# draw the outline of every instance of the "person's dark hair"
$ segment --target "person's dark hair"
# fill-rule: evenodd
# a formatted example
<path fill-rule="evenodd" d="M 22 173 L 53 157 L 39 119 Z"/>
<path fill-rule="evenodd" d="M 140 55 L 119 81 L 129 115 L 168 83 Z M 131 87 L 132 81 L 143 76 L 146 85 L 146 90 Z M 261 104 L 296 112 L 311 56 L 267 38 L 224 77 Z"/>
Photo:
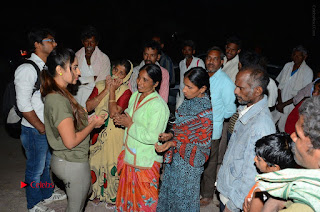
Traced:
<path fill-rule="evenodd" d="M 139 72 L 143 70 L 147 70 L 146 71 L 149 76 L 153 81 L 154 85 L 157 82 L 159 82 L 157 87 L 155 88 L 158 92 L 159 91 L 161 82 L 162 80 L 162 72 L 159 66 L 155 64 L 148 64 L 144 65 L 144 66 L 140 68 Z"/>
<path fill-rule="evenodd" d="M 305 100 L 301 105 L 299 109 L 299 114 L 303 116 L 304 120 L 303 126 L 303 131 L 305 136 L 309 137 L 314 149 L 320 149 L 320 96 L 315 96 Z"/>
<path fill-rule="evenodd" d="M 189 46 L 190 47 L 194 50 L 196 50 L 196 45 L 194 41 L 190 40 L 185 40 L 182 45 L 182 48 L 186 47 L 184 46 Z"/>
<path fill-rule="evenodd" d="M 200 67 L 195 67 L 193 68 L 192 68 L 184 74 L 184 78 L 188 78 L 192 83 L 200 89 L 201 88 L 204 86 L 206 86 L 206 92 L 210 97 L 210 88 L 209 77 L 207 72 L 204 68 Z"/>
<path fill-rule="evenodd" d="M 85 27 L 81 33 L 81 40 L 83 41 L 92 37 L 95 37 L 95 40 L 98 44 L 100 40 L 100 35 L 96 28 L 92 26 L 88 26 L 86 27 Z"/>
<path fill-rule="evenodd" d="M 131 67 L 131 66 L 130 62 L 126 59 L 120 59 L 116 61 L 115 60 L 114 66 L 121 65 L 125 67 L 125 71 L 127 75 L 130 71 Z"/>
<path fill-rule="evenodd" d="M 55 37 L 55 32 L 50 29 L 46 28 L 33 28 L 28 34 L 28 38 L 29 48 L 31 52 L 34 52 L 35 50 L 34 42 L 41 43 L 42 43 L 42 40 L 46 38 L 50 35 L 53 37 Z"/>
<path fill-rule="evenodd" d="M 238 45 L 238 49 L 241 49 L 242 47 L 242 42 L 239 36 L 233 35 L 229 37 L 228 37 L 226 41 L 226 44 L 233 43 Z"/>
<path fill-rule="evenodd" d="M 291 168 L 295 168 L 296 164 L 294 159 L 294 155 L 292 151 L 291 152 L 293 142 L 289 134 L 281 132 L 282 133 L 277 133 L 265 136 L 258 140 L 255 145 L 255 151 L 256 155 L 260 157 L 270 166 L 279 165 L 280 169 Z"/>
<path fill-rule="evenodd" d="M 164 44 L 165 42 L 164 36 L 160 33 L 154 33 L 151 37 L 151 39 L 155 38 L 159 38 L 160 44 Z"/>
<path fill-rule="evenodd" d="M 224 54 L 221 48 L 217 46 L 214 46 L 212 47 L 207 51 L 207 55 L 208 55 L 210 51 L 216 51 L 220 52 L 220 57 L 222 61 L 224 58 Z"/>
<path fill-rule="evenodd" d="M 143 46 L 143 52 L 146 48 L 150 48 L 154 50 L 157 50 L 157 54 L 161 54 L 161 47 L 159 43 L 153 40 L 148 40 L 150 41 L 145 42 Z"/>
<path fill-rule="evenodd" d="M 265 70 L 267 66 L 267 59 L 264 57 L 253 51 L 249 50 L 247 51 L 242 51 L 239 55 L 239 61 L 243 67 L 251 65 L 261 65 Z"/>
<path fill-rule="evenodd" d="M 306 48 L 304 46 L 300 45 L 299 45 L 295 47 L 294 46 L 292 53 L 297 52 L 295 51 L 303 52 L 301 53 L 305 56 L 307 56 L 308 53 Z"/>
<path fill-rule="evenodd" d="M 85 117 L 85 112 L 83 108 L 77 102 L 68 90 L 59 86 L 54 79 L 57 73 L 56 71 L 56 67 L 60 66 L 65 69 L 68 69 L 67 64 L 71 65 L 75 59 L 75 54 L 73 50 L 65 48 L 55 48 L 50 54 L 47 59 L 46 67 L 41 73 L 41 87 L 40 89 L 42 97 L 44 97 L 51 93 L 55 92 L 60 94 L 69 100 L 73 111 L 75 129 L 80 129 L 84 126 L 83 121 Z M 69 69 L 72 73 L 70 66 Z"/>
<path fill-rule="evenodd" d="M 244 51 L 239 54 L 239 62 L 241 63 L 242 67 L 248 66 L 254 64 L 256 65 L 259 64 L 260 58 L 260 56 L 256 53 L 252 51 Z"/>
<path fill-rule="evenodd" d="M 251 87 L 252 89 L 258 86 L 260 86 L 261 87 L 263 91 L 261 95 L 263 95 L 267 93 L 267 86 L 270 80 L 268 75 L 264 68 L 262 66 L 254 64 L 251 64 L 247 66 L 241 68 L 240 71 L 247 71 L 247 70 L 251 72 L 250 75 L 250 80 L 248 83 Z"/>

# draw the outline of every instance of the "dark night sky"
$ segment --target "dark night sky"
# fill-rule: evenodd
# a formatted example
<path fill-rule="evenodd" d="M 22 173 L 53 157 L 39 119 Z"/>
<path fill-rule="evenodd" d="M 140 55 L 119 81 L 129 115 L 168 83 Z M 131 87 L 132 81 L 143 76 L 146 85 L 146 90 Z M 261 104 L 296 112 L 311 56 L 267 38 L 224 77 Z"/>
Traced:
<path fill-rule="evenodd" d="M 143 40 L 147 39 L 154 33 L 161 32 L 167 40 L 166 49 L 169 55 L 178 62 L 181 58 L 179 41 L 170 38 L 173 33 L 177 31 L 177 38 L 182 39 L 186 38 L 194 40 L 198 45 L 198 52 L 204 52 L 213 45 L 224 47 L 227 35 L 235 33 L 241 36 L 244 44 L 243 49 L 249 49 L 258 46 L 262 49 L 262 54 L 266 56 L 270 62 L 281 66 L 289 60 L 292 48 L 299 44 L 305 45 L 309 51 L 309 57 L 307 61 L 314 69 L 318 67 L 316 59 L 320 56 L 316 47 L 316 41 L 319 37 L 320 31 L 319 20 L 320 6 L 315 0 L 307 1 L 299 1 L 299 4 L 293 3 L 282 3 L 282 1 L 241 1 L 231 0 L 227 1 L 199 0 L 188 3 L 184 1 L 152 1 L 131 1 L 124 3 L 120 0 L 112 2 L 100 1 L 70 1 L 57 0 L 53 1 L 29 2 L 21 4 L 13 2 L 11 7 L 2 7 L 0 11 L 2 47 L 0 51 L 0 58 L 6 58 L 16 53 L 21 49 L 26 49 L 26 33 L 32 26 L 47 26 L 56 31 L 58 44 L 78 50 L 81 46 L 79 35 L 83 26 L 90 24 L 95 25 L 103 36 L 99 46 L 112 60 L 122 57 L 128 58 L 136 62 L 141 60 L 141 47 Z M 316 20 L 316 35 L 312 36 L 313 20 Z M 313 18 L 313 8 L 316 13 L 316 18 Z"/>

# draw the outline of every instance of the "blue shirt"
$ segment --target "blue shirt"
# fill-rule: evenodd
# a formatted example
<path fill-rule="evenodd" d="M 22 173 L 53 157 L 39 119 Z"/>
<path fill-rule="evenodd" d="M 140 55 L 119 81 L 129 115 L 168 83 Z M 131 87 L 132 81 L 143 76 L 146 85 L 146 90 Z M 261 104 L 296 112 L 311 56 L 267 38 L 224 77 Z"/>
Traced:
<path fill-rule="evenodd" d="M 213 128 L 212 139 L 215 140 L 221 137 L 224 119 L 229 118 L 236 112 L 235 96 L 234 92 L 235 88 L 234 84 L 228 75 L 220 68 L 214 75 L 210 77 L 210 92 L 212 108 L 213 116 Z"/>
<path fill-rule="evenodd" d="M 229 200 L 226 205 L 230 211 L 240 211 L 245 198 L 252 187 L 255 183 L 255 177 L 258 173 L 254 164 L 255 150 L 255 145 L 256 141 L 264 136 L 277 132 L 268 107 L 267 96 L 265 95 L 263 99 L 256 103 L 240 118 L 235 122 L 234 130 L 229 142 L 227 150 L 224 156 L 223 161 L 217 176 L 217 188 L 219 192 Z M 245 106 L 240 106 L 239 111 L 243 110 Z"/>

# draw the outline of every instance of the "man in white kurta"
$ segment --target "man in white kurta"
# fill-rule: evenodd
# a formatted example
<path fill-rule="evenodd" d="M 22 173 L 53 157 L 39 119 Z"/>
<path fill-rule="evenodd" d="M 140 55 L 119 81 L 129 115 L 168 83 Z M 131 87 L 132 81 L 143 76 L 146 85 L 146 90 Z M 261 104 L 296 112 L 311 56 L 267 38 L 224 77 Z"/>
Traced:
<path fill-rule="evenodd" d="M 298 91 L 305 87 L 307 85 L 312 82 L 313 76 L 313 72 L 310 67 L 306 64 L 305 59 L 307 55 L 303 52 L 299 51 L 295 48 L 292 55 L 293 61 L 286 64 L 276 79 L 279 83 L 278 88 L 278 102 L 276 106 L 277 110 L 272 112 L 274 122 L 277 123 L 278 121 L 278 127 L 281 132 L 284 132 L 285 124 L 288 116 L 294 107 L 293 102 L 293 98 L 297 95 Z M 295 54 L 303 55 L 302 61 L 299 67 L 299 61 L 295 58 Z"/>
<path fill-rule="evenodd" d="M 184 99 L 183 89 L 184 87 L 184 74 L 189 70 L 194 67 L 201 67 L 205 69 L 205 65 L 203 60 L 197 57 L 192 56 L 195 54 L 195 46 L 194 42 L 190 40 L 186 40 L 183 45 L 182 52 L 184 59 L 180 61 L 179 65 L 180 75 L 180 79 L 179 92 L 177 93 L 176 102 L 176 108 L 178 108 L 182 103 Z"/>
<path fill-rule="evenodd" d="M 222 70 L 229 76 L 231 80 L 235 83 L 235 79 L 237 74 L 239 71 L 238 66 L 239 62 L 239 58 L 238 53 L 235 57 L 228 61 L 226 60 L 228 60 L 226 56 L 224 57 L 224 61 Z"/>
<path fill-rule="evenodd" d="M 91 57 L 91 63 L 89 66 L 87 63 L 84 52 L 85 52 L 85 48 L 83 46 L 83 48 L 79 50 L 76 54 L 79 61 L 79 68 L 81 72 L 81 77 L 79 77 L 79 80 L 81 84 L 78 89 L 78 91 L 75 97 L 79 104 L 83 106 L 84 107 L 86 107 L 86 102 L 89 97 L 91 94 L 95 86 L 95 83 L 100 82 L 98 81 L 106 80 L 106 76 L 111 74 L 110 73 L 110 61 L 107 55 L 102 52 L 98 47 L 95 47 L 95 49 Z"/>

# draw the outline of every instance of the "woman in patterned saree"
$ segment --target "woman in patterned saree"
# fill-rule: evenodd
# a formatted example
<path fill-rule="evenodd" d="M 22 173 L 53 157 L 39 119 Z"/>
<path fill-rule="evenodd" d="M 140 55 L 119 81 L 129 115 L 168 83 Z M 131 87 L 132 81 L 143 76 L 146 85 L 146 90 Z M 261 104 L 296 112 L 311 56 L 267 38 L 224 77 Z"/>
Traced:
<path fill-rule="evenodd" d="M 160 191 L 157 211 L 163 212 L 172 211 L 186 211 L 191 212 L 200 211 L 200 179 L 204 168 L 204 164 L 209 157 L 210 153 L 212 129 L 212 111 L 211 102 L 206 91 L 209 91 L 209 77 L 206 71 L 200 67 L 194 67 L 184 74 L 184 82 L 185 86 L 183 92 L 186 98 L 176 111 L 176 119 L 172 131 L 168 133 L 161 133 L 159 137 L 160 141 L 165 141 L 164 145 L 156 145 L 156 152 L 162 152 L 167 151 L 164 156 L 165 169 L 162 184 Z"/>
<path fill-rule="evenodd" d="M 110 115 L 105 124 L 105 128 L 100 132 L 98 138 L 93 137 L 91 146 L 90 147 L 90 162 L 92 182 L 92 194 L 90 198 L 94 203 L 105 202 L 107 203 L 107 208 L 115 205 L 117 190 L 119 181 L 119 177 L 117 173 L 117 159 L 121 151 L 123 144 L 124 129 L 114 124 L 113 118 L 115 114 L 120 114 L 128 107 L 128 103 L 131 95 L 131 92 L 127 84 L 129 80 L 133 69 L 130 61 L 123 59 L 117 62 L 116 62 L 112 70 L 112 78 L 109 78 L 105 81 L 98 82 L 96 85 L 99 93 L 104 92 L 108 89 L 107 93 L 95 109 L 95 114 L 105 114 L 106 112 Z"/>
<path fill-rule="evenodd" d="M 158 194 L 160 171 L 160 167 L 163 157 L 155 152 L 154 144 L 158 142 L 158 138 L 159 134 L 165 131 L 169 115 L 169 110 L 167 104 L 155 90 L 161 83 L 162 74 L 159 66 L 152 64 L 147 64 L 141 68 L 137 79 L 138 91 L 132 94 L 126 113 L 115 118 L 116 123 L 126 127 L 124 139 L 124 149 L 121 153 L 118 160 L 118 171 L 120 175 L 120 179 L 116 203 L 117 211 L 156 211 L 158 199 Z"/>

